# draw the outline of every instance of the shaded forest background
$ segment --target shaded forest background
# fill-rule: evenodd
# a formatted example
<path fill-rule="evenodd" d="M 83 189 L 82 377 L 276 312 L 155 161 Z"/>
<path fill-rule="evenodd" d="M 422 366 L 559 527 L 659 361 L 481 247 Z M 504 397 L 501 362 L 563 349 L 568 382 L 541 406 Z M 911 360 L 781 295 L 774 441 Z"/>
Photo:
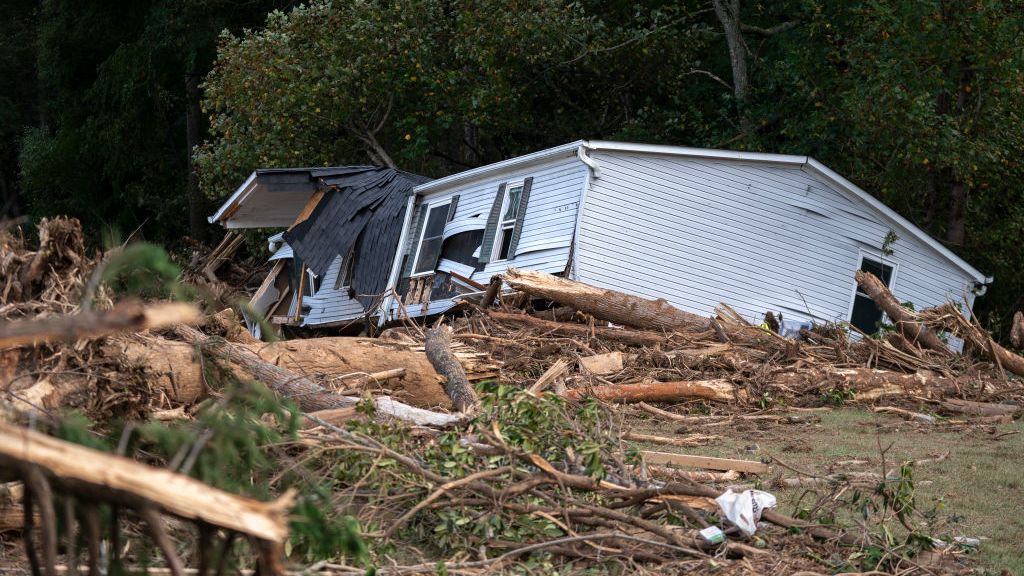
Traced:
<path fill-rule="evenodd" d="M 957 0 L 828 2 L 824 0 L 597 1 L 527 0 L 374 0 L 298 3 L 269 0 L 0 0 L 0 217 L 74 214 L 97 239 L 110 231 L 179 247 L 186 236 L 205 241 L 215 234 L 204 217 L 256 167 L 386 163 L 435 177 L 584 137 L 812 155 L 865 188 L 997 280 L 978 304 L 979 317 L 999 336 L 1005 336 L 1012 311 L 1024 307 L 1024 171 L 1020 157 L 1024 147 L 1024 4 L 1015 1 Z"/>

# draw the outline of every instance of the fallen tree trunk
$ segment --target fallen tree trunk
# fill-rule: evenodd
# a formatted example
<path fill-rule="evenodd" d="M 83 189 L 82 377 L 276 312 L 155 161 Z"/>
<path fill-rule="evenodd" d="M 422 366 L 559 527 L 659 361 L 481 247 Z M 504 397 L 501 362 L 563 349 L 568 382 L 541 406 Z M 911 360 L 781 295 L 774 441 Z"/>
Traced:
<path fill-rule="evenodd" d="M 249 348 L 236 344 L 212 341 L 195 329 L 180 325 L 175 327 L 174 332 L 194 345 L 211 345 L 221 356 L 242 368 L 279 395 L 295 402 L 302 411 L 308 413 L 348 407 L 359 403 L 359 398 L 337 394 L 324 388 L 310 378 L 265 361 Z M 373 399 L 378 413 L 420 425 L 450 425 L 462 420 L 462 416 L 434 412 L 407 405 L 387 396 L 378 396 Z"/>
<path fill-rule="evenodd" d="M 601 288 L 539 272 L 512 268 L 505 273 L 505 282 L 512 287 L 536 297 L 545 298 L 590 314 L 599 319 L 644 329 L 669 330 L 705 330 L 708 326 L 708 319 L 673 307 L 664 299 L 648 300 L 629 294 Z"/>
<path fill-rule="evenodd" d="M 389 380 L 388 386 L 399 399 L 420 407 L 450 407 L 450 402 L 441 385 L 442 380 L 423 353 L 401 344 L 369 339 L 368 338 L 317 338 L 248 345 L 231 344 L 252 356 L 295 373 L 312 375 L 321 386 L 333 388 L 349 387 L 360 378 L 369 379 L 369 374 L 383 374 L 403 370 L 402 377 Z M 131 334 L 108 339 L 102 350 L 109 361 L 120 364 L 125 371 L 135 371 L 155 387 L 161 389 L 172 403 L 192 404 L 206 396 L 205 383 L 194 344 L 147 335 Z M 192 336 L 202 342 L 210 341 L 206 335 L 196 332 Z"/>
<path fill-rule="evenodd" d="M 510 322 L 544 330 L 553 333 L 587 338 L 594 337 L 602 340 L 613 341 L 638 346 L 652 347 L 667 342 L 667 336 L 659 333 L 625 329 L 620 329 L 596 326 L 592 328 L 583 324 L 546 320 L 523 314 L 511 313 L 494 310 L 486 310 L 487 315 L 498 322 Z"/>
<path fill-rule="evenodd" d="M 910 341 L 918 344 L 947 356 L 952 354 L 949 347 L 923 325 L 914 318 L 908 310 L 904 308 L 884 284 L 875 275 L 858 270 L 854 273 L 856 281 L 861 288 L 886 314 L 898 330 Z"/>
<path fill-rule="evenodd" d="M 943 401 L 941 405 L 944 411 L 959 414 L 979 416 L 1014 416 L 1020 412 L 1021 408 L 1014 404 L 1000 404 L 968 401 L 954 398 Z"/>
<path fill-rule="evenodd" d="M 476 393 L 469 383 L 465 370 L 459 362 L 453 355 L 451 349 L 451 329 L 447 326 L 440 326 L 427 331 L 424 347 L 426 355 L 437 372 L 445 377 L 444 390 L 451 400 L 454 407 L 461 412 L 466 412 L 473 409 L 480 402 Z"/>
<path fill-rule="evenodd" d="M 746 398 L 746 393 L 727 380 L 717 379 L 713 380 L 663 382 L 649 381 L 632 384 L 609 385 L 567 390 L 565 396 L 574 399 L 591 397 L 610 402 L 630 403 L 635 402 L 669 402 L 693 399 L 702 399 L 723 402 L 729 402 Z"/>
<path fill-rule="evenodd" d="M 942 377 L 931 373 L 921 372 L 907 374 L 884 370 L 865 368 L 836 369 L 832 368 L 774 374 L 771 380 L 772 384 L 784 386 L 802 393 L 811 389 L 824 393 L 834 388 L 848 390 L 854 393 L 853 401 L 872 401 L 884 396 L 893 395 L 919 395 L 927 397 L 938 397 L 959 393 L 962 382 L 957 379 Z"/>

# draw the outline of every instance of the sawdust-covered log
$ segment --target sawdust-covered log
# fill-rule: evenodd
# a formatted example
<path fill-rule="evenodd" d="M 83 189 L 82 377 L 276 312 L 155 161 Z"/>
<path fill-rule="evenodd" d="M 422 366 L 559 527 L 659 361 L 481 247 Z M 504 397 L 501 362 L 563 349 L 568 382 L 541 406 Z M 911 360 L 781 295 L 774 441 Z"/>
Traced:
<path fill-rule="evenodd" d="M 608 385 L 567 390 L 566 396 L 575 399 L 591 397 L 610 402 L 632 403 L 637 402 L 674 402 L 683 400 L 700 399 L 723 402 L 731 402 L 739 398 L 745 397 L 745 391 L 739 390 L 733 383 L 723 379 L 714 379 L 710 380 L 662 382 L 656 381 L 648 381 L 632 384 Z"/>
<path fill-rule="evenodd" d="M 445 378 L 444 389 L 456 409 L 463 412 L 470 410 L 480 401 L 470 384 L 465 370 L 451 352 L 451 329 L 446 326 L 440 326 L 426 331 L 425 350 L 426 356 L 437 371 Z"/>
<path fill-rule="evenodd" d="M 603 320 L 644 329 L 667 330 L 702 330 L 708 327 L 708 319 L 677 309 L 663 299 L 649 300 L 621 292 L 601 288 L 535 271 L 515 269 L 509 269 L 505 275 L 505 281 L 512 287 L 536 297 L 547 299 L 572 307 Z"/>
<path fill-rule="evenodd" d="M 884 284 L 873 274 L 858 270 L 854 273 L 856 281 L 861 288 L 886 314 L 896 327 L 907 339 L 924 347 L 947 356 L 951 354 L 949 347 L 923 325 L 914 318 L 908 310 L 904 308 Z"/>

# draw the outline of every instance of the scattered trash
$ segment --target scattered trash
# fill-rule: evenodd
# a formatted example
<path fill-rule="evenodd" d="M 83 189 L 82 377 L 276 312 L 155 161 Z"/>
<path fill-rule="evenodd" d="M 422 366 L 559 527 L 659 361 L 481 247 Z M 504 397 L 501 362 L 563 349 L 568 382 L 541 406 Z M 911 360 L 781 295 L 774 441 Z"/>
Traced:
<path fill-rule="evenodd" d="M 722 544 L 725 540 L 725 534 L 718 526 L 710 526 L 699 531 L 700 536 L 707 541 L 713 544 Z"/>
<path fill-rule="evenodd" d="M 766 492 L 751 489 L 736 493 L 730 489 L 715 499 L 727 518 L 747 536 L 753 535 L 757 529 L 756 523 L 760 520 L 763 509 L 774 508 L 777 504 L 776 497 Z"/>

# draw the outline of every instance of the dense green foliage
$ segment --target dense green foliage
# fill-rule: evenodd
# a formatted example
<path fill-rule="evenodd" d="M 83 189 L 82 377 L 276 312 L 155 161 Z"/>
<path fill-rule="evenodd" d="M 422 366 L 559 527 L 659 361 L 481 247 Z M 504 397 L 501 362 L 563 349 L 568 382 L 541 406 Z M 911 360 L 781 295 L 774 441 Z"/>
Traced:
<path fill-rule="evenodd" d="M 787 0 L 782 2 L 533 0 L 315 2 L 265 14 L 279 3 L 269 0 L 198 2 L 80 3 L 46 0 L 37 11 L 34 48 L 16 33 L 3 38 L 0 103 L 15 99 L 18 109 L 0 115 L 1 152 L 7 159 L 20 143 L 21 205 L 38 215 L 63 212 L 86 218 L 88 229 L 114 224 L 126 233 L 140 225 L 149 238 L 174 242 L 188 226 L 185 73 L 203 74 L 205 142 L 196 156 L 206 200 L 194 194 L 192 207 L 224 197 L 255 167 L 390 162 L 415 172 L 438 176 L 579 138 L 602 138 L 810 154 L 875 194 L 997 280 L 980 305 L 983 319 L 1001 335 L 1000 319 L 1023 305 L 1024 279 L 1020 245 L 1024 237 L 1024 195 L 1019 151 L 1024 147 L 1024 45 L 1019 3 L 1009 0 L 929 0 L 918 2 Z M 733 10 L 741 51 L 731 53 L 726 17 Z M 7 0 L 11 12 L 24 16 L 32 4 Z M 746 75 L 738 74 L 732 55 L 744 60 Z"/>

